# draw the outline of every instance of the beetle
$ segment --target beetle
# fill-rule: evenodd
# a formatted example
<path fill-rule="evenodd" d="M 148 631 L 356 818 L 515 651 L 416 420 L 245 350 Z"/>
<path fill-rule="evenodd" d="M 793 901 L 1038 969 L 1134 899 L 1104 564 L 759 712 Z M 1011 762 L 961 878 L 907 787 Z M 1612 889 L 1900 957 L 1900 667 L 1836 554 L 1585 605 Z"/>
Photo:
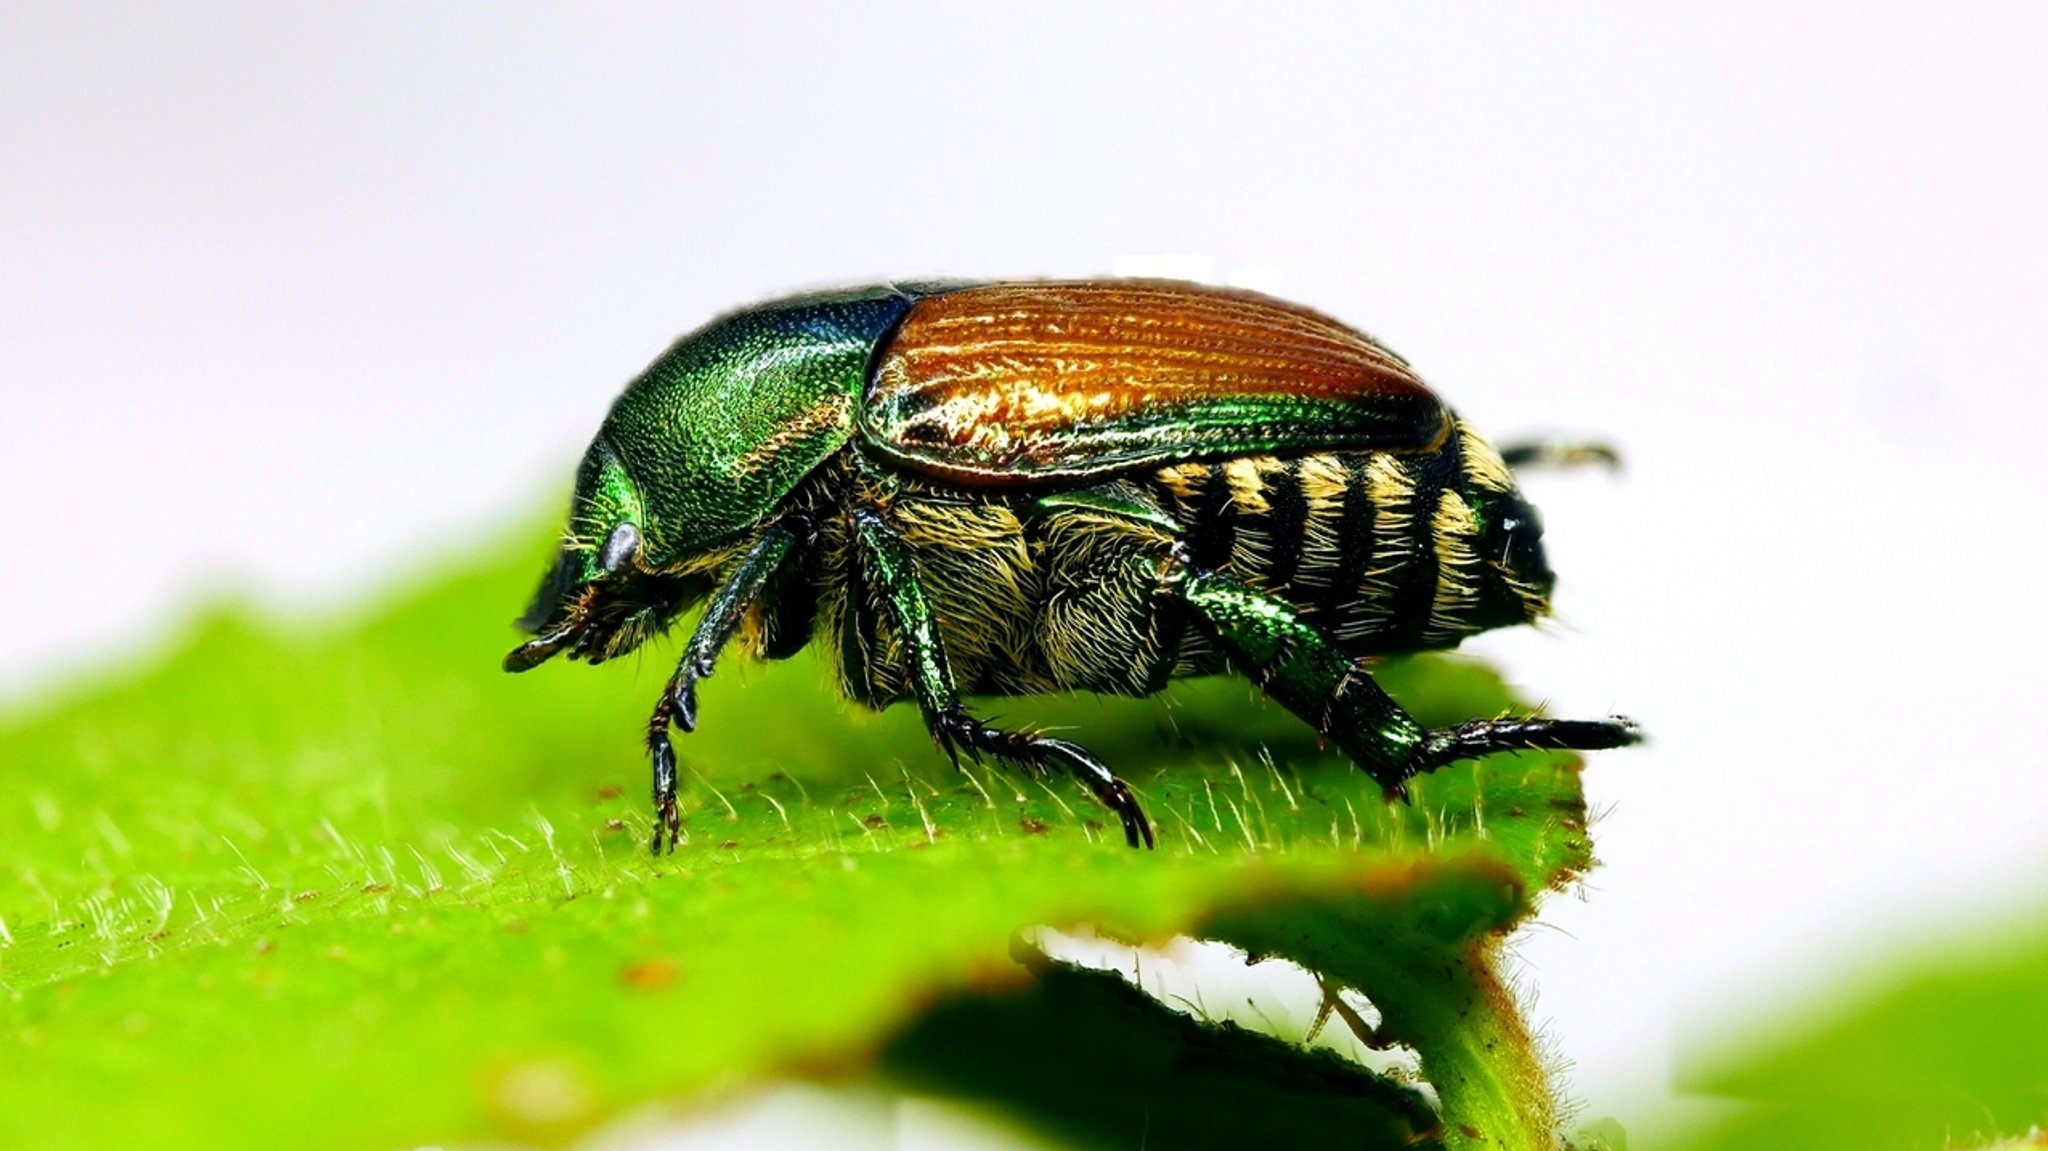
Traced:
<path fill-rule="evenodd" d="M 786 298 L 729 314 L 680 339 L 622 392 L 582 460 L 559 554 L 521 624 L 532 637 L 505 657 L 506 670 L 523 672 L 558 654 L 598 663 L 630 651 L 701 603 L 705 608 L 648 721 L 657 854 L 681 834 L 672 728 L 695 729 L 697 684 L 736 638 L 755 658 L 786 659 L 815 639 L 830 647 L 843 694 L 873 708 L 913 699 L 941 750 L 1076 775 L 1120 821 L 1128 844 L 1152 846 L 1152 829 L 1130 787 L 1078 743 L 985 724 L 963 705 L 962 694 L 1012 695 L 1077 690 L 1142 697 L 1181 677 L 1239 671 L 1346 754 L 1395 798 L 1415 774 L 1500 750 L 1618 748 L 1641 738 L 1632 721 L 1511 716 L 1428 730 L 1373 682 L 1370 657 L 1453 646 L 1469 635 L 1546 616 L 1552 584 L 1536 513 L 1519 494 L 1504 456 L 1441 402 L 1403 359 L 1369 337 L 1313 310 L 1252 292 L 1159 281 L 888 284 Z M 1576 453 L 1514 448 L 1519 459 L 1572 458 Z"/>

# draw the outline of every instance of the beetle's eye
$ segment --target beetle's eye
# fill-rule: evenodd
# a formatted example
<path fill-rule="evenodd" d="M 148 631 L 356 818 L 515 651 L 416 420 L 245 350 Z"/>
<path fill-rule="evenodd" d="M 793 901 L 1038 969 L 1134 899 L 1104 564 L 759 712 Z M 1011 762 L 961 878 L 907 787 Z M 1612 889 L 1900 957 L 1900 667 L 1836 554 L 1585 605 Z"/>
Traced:
<path fill-rule="evenodd" d="M 641 537 L 635 524 L 628 522 L 617 525 L 605 542 L 599 556 L 601 568 L 607 573 L 614 573 L 638 552 Z"/>

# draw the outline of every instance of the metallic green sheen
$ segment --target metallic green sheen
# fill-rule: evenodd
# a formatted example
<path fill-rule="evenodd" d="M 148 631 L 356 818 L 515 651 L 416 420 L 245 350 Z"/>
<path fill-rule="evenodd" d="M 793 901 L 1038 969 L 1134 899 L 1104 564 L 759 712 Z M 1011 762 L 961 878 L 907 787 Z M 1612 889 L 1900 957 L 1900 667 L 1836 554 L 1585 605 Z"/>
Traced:
<path fill-rule="evenodd" d="M 583 460 L 564 544 L 522 623 L 534 636 L 504 657 L 507 671 L 526 671 L 557 655 L 597 662 L 625 654 L 710 599 L 643 732 L 653 767 L 654 850 L 673 849 L 682 832 L 672 728 L 695 729 L 697 684 L 751 620 L 754 655 L 779 659 L 837 628 L 842 687 L 876 708 L 908 694 L 948 755 L 994 756 L 1033 772 L 1071 772 L 1118 818 L 1129 846 L 1153 846 L 1153 830 L 1131 788 L 1080 744 L 976 720 L 960 693 L 1078 689 L 1148 695 L 1174 676 L 1240 671 L 1398 796 L 1410 777 L 1458 759 L 1523 748 L 1608 748 L 1641 738 L 1632 722 L 1513 716 L 1427 729 L 1375 683 L 1362 655 L 1450 644 L 1474 630 L 1541 616 L 1549 583 L 1536 516 L 1514 493 L 1501 464 L 1465 454 L 1489 448 L 1468 432 L 1397 464 L 1408 485 L 1378 506 L 1365 454 L 1330 461 L 1343 498 L 1317 501 L 1303 463 L 1276 462 L 1295 482 L 1272 484 L 1265 500 L 1238 499 L 1241 477 L 1222 465 L 1204 465 L 1199 492 L 1162 475 L 1045 483 L 1039 492 L 976 492 L 972 476 L 919 477 L 888 455 L 865 412 L 901 343 L 954 350 L 974 342 L 916 344 L 914 306 L 957 285 L 887 285 L 777 301 L 719 319 L 675 344 L 621 394 Z M 1287 391 L 1291 376 L 1255 389 L 1247 369 L 1214 372 L 1199 403 L 1113 411 L 1089 424 L 1082 403 L 1017 415 L 1001 393 L 935 421 L 903 418 L 960 440 L 1031 437 L 1031 459 L 995 459 L 1007 477 L 1041 464 L 1142 466 L 1257 448 L 1343 449 L 1346 429 L 1365 425 L 1379 447 L 1453 429 L 1436 398 L 1419 385 L 1376 397 L 1365 387 L 1352 414 Z M 963 377 L 1001 390 L 1031 363 L 994 337 Z M 1320 564 L 1321 591 L 1292 579 L 1310 548 Z M 1364 631 L 1350 601 L 1402 623 Z M 1365 565 L 1391 542 L 1407 556 L 1382 571 Z M 1465 497 L 1458 524 L 1444 524 L 1452 493 Z M 1040 354 L 1049 373 L 1085 360 Z M 1242 547 L 1240 522 L 1272 546 Z M 971 328 L 991 323 L 987 309 L 965 312 Z M 1202 643 L 1184 647 L 1189 622 L 1201 625 Z"/>
<path fill-rule="evenodd" d="M 919 289 L 884 285 L 781 300 L 723 317 L 680 340 L 629 385 L 611 409 L 591 453 L 613 452 L 641 502 L 644 566 L 656 569 L 759 526 L 779 502 L 854 435 L 855 415 L 875 350 L 917 299 Z M 579 482 L 577 512 L 600 494 Z M 596 525 L 598 541 L 611 525 Z"/>
<path fill-rule="evenodd" d="M 626 521 L 637 525 L 645 518 L 639 493 L 607 441 L 601 436 L 589 447 L 577 471 L 576 493 L 572 501 L 566 534 L 556 562 L 550 567 L 530 607 L 518 623 L 529 631 L 540 631 L 561 606 L 602 574 L 599 556 L 602 543 L 616 525 Z"/>
<path fill-rule="evenodd" d="M 1041 432 L 1027 444 L 1007 444 L 1003 453 L 980 453 L 957 445 L 908 443 L 900 430 L 910 421 L 898 396 L 870 397 L 862 431 L 878 455 L 902 467 L 946 481 L 989 486 L 1028 486 L 1091 480 L 1185 462 L 1261 454 L 1425 450 L 1444 441 L 1451 416 L 1434 398 L 1377 397 L 1370 400 L 1293 397 L 1204 397 L 1097 420 L 1077 420 L 1055 432 Z"/>
<path fill-rule="evenodd" d="M 571 524 L 572 537 L 589 545 L 575 550 L 581 565 L 579 585 L 597 577 L 598 571 L 598 546 L 619 523 L 642 524 L 645 514 L 639 491 L 606 439 L 600 438 L 592 444 L 579 470 L 577 488 L 579 496 Z"/>
<path fill-rule="evenodd" d="M 1359 671 L 1355 658 L 1304 619 L 1296 606 L 1217 573 L 1182 568 L 1171 577 L 1178 595 L 1215 628 L 1218 641 L 1240 667 L 1259 669 L 1259 687 L 1298 715 L 1318 718 L 1318 734 L 1331 740 L 1382 783 L 1397 790 L 1416 769 L 1412 758 L 1427 734 L 1421 725 Z"/>

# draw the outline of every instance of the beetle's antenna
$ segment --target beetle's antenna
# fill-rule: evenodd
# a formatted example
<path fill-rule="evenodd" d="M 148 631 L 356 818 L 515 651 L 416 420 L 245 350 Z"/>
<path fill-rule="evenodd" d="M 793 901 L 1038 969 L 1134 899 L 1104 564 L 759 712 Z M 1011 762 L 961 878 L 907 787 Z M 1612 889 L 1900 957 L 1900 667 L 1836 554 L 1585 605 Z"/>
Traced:
<path fill-rule="evenodd" d="M 538 633 L 553 614 L 562 606 L 578 583 L 581 559 L 577 551 L 565 542 L 555 561 L 548 569 L 528 608 L 516 622 L 517 627 L 530 633 Z"/>

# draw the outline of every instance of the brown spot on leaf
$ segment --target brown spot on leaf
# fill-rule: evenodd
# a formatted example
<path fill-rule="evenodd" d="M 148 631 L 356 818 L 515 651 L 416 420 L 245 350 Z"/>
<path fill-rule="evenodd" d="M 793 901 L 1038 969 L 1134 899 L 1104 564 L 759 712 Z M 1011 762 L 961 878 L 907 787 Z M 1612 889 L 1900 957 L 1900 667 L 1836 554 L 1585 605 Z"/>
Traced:
<path fill-rule="evenodd" d="M 657 991 L 666 989 L 676 982 L 680 974 L 680 967 L 673 959 L 657 958 L 629 963 L 620 970 L 620 979 L 628 988 L 638 991 Z"/>
<path fill-rule="evenodd" d="M 1049 825 L 1043 821 L 1028 817 L 1019 820 L 1019 827 L 1026 835 L 1045 835 L 1049 830 Z"/>

